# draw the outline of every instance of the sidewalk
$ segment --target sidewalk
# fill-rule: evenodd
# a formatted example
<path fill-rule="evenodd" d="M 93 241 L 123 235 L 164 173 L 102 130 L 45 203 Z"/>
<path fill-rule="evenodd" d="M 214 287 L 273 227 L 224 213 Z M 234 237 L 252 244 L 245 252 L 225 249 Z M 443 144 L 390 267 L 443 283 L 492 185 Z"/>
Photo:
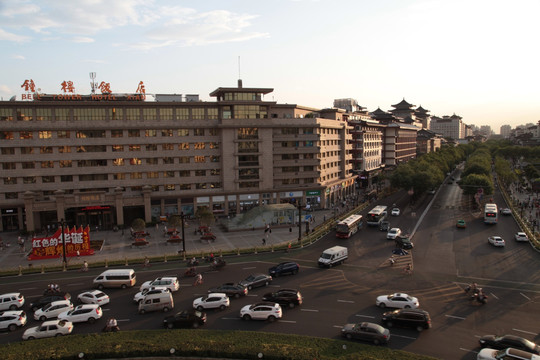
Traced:
<path fill-rule="evenodd" d="M 272 232 L 268 234 L 265 247 L 262 240 L 265 236 L 264 229 L 260 229 L 232 232 L 226 232 L 216 225 L 212 230 L 216 237 L 215 241 L 200 240 L 200 235 L 194 235 L 195 223 L 191 222 L 185 229 L 186 247 L 186 253 L 192 256 L 200 257 L 202 253 L 207 254 L 211 252 L 218 255 L 220 251 L 227 251 L 245 248 L 264 247 L 268 248 L 275 245 L 298 241 L 298 227 L 293 226 L 290 230 L 289 226 L 272 227 Z M 131 259 L 141 259 L 146 256 L 151 259 L 160 257 L 178 255 L 178 251 L 183 249 L 182 244 L 166 244 L 166 238 L 163 234 L 163 224 L 157 228 L 146 228 L 150 235 L 147 239 L 150 245 L 142 247 L 131 248 L 133 240 L 127 231 L 123 236 L 121 231 L 98 231 L 90 233 L 90 239 L 95 240 L 105 240 L 102 249 L 91 256 L 72 257 L 67 259 L 69 265 L 82 264 L 86 260 L 91 266 L 92 262 Z M 25 241 L 26 252 L 23 252 L 17 243 L 18 232 L 0 234 L 3 241 L 7 246 L 0 250 L 0 270 L 7 270 L 34 267 L 62 265 L 62 258 L 49 259 L 29 261 L 26 257 L 31 245 L 31 238 Z M 332 218 L 333 210 L 318 210 L 310 213 L 314 216 L 314 221 L 309 225 L 310 231 L 324 222 Z M 305 237 L 305 223 L 302 227 L 302 237 Z"/>

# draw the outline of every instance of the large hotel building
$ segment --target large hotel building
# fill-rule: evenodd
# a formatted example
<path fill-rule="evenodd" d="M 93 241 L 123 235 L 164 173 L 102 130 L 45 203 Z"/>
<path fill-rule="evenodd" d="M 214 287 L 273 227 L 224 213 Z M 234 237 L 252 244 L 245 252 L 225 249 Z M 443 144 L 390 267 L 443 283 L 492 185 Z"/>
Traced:
<path fill-rule="evenodd" d="M 117 225 L 128 225 L 136 218 L 142 218 L 149 222 L 162 216 L 180 213 L 193 214 L 200 206 L 208 207 L 218 214 L 233 216 L 261 204 L 297 203 L 326 208 L 354 194 L 356 176 L 352 171 L 352 144 L 349 126 L 338 111 L 316 109 L 264 100 L 264 96 L 272 92 L 271 88 L 244 88 L 240 80 L 237 87 L 216 89 L 209 94 L 216 101 L 200 101 L 197 95 L 156 95 L 154 101 L 146 101 L 140 96 L 120 94 L 75 96 L 55 95 L 35 95 L 32 101 L 0 101 L 0 145 L 1 155 L 0 204 L 1 214 L 0 231 L 17 230 L 36 231 L 64 219 L 71 225 L 91 225 L 107 229 Z"/>

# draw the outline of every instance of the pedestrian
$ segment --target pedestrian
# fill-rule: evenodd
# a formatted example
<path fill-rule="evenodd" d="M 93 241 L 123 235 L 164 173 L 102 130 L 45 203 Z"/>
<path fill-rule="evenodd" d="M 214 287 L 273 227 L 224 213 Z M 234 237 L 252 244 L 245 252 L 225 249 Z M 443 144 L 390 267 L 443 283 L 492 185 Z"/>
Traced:
<path fill-rule="evenodd" d="M 266 239 L 264 236 L 262 239 L 262 245 L 265 246 L 266 246 Z"/>
<path fill-rule="evenodd" d="M 412 273 L 412 267 L 411 263 L 408 263 L 406 267 L 403 270 L 406 274 L 411 275 Z"/>
<path fill-rule="evenodd" d="M 292 245 L 289 241 L 287 248 L 287 252 L 290 252 Z"/>
<path fill-rule="evenodd" d="M 195 276 L 195 280 L 193 286 L 201 285 L 203 281 L 202 279 L 202 275 L 203 274 L 199 273 Z"/>
<path fill-rule="evenodd" d="M 80 259 L 80 252 L 78 249 L 76 252 L 77 259 Z"/>
<path fill-rule="evenodd" d="M 87 261 L 84 261 L 83 266 L 81 270 L 81 271 L 86 272 L 88 271 L 88 265 Z"/>
<path fill-rule="evenodd" d="M 146 256 L 145 255 L 143 267 L 148 267 L 150 266 L 149 262 L 149 258 Z"/>

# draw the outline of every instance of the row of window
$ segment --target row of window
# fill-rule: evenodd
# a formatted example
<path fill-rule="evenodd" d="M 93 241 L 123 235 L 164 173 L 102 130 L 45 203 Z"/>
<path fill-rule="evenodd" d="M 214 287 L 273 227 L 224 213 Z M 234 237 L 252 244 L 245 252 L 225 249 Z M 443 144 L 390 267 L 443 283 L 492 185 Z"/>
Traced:
<path fill-rule="evenodd" d="M 159 130 L 153 129 L 141 130 L 137 129 L 121 130 L 110 130 L 110 138 L 119 138 L 123 137 L 126 132 L 128 137 L 157 137 L 159 133 L 163 137 L 172 137 L 176 134 L 178 137 L 197 136 L 217 136 L 219 133 L 217 128 L 203 129 L 205 128 L 187 129 L 165 129 Z M 38 131 L 36 136 L 33 131 L 20 131 L 17 138 L 17 132 L 11 131 L 0 131 L 0 139 L 3 140 L 26 139 L 32 139 L 35 137 L 41 139 L 53 139 L 53 131 L 46 130 L 44 131 Z M 79 130 L 74 132 L 74 138 L 103 138 L 107 137 L 107 130 Z M 61 139 L 66 139 L 71 137 L 71 132 L 68 130 L 60 130 L 56 132 L 56 138 Z"/>

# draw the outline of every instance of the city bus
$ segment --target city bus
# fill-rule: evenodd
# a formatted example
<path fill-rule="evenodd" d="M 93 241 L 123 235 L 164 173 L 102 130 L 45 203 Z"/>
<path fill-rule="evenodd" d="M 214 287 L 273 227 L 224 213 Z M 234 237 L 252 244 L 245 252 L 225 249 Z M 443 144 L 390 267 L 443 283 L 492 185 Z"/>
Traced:
<path fill-rule="evenodd" d="M 378 205 L 370 211 L 367 215 L 367 224 L 371 226 L 377 226 L 386 218 L 387 214 L 387 206 L 382 205 Z"/>
<path fill-rule="evenodd" d="M 498 212 L 497 205 L 493 203 L 487 203 L 486 205 L 485 203 L 484 216 L 484 223 L 489 224 L 496 224 L 498 221 Z"/>
<path fill-rule="evenodd" d="M 336 237 L 341 238 L 349 238 L 359 230 L 362 226 L 362 215 L 352 215 L 337 223 L 336 230 Z"/>

